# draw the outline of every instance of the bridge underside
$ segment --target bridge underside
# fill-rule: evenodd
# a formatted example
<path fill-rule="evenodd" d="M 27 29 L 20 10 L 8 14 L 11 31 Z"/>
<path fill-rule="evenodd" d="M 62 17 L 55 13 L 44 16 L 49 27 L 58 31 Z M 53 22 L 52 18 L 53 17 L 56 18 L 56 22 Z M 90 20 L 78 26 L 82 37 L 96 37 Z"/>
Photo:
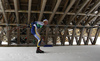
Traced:
<path fill-rule="evenodd" d="M 59 45 L 65 45 L 65 42 L 68 42 L 68 45 L 73 45 L 73 41 L 75 40 L 77 44 L 77 45 L 81 45 L 82 40 L 84 43 L 84 45 L 88 45 L 88 44 L 90 41 L 92 45 L 96 45 L 95 44 L 99 35 L 100 27 L 99 29 L 100 13 L 100 0 L 0 0 L 0 36 L 1 46 L 3 41 L 9 42 L 8 43 L 9 46 L 12 45 L 12 42 L 16 43 L 18 45 L 30 45 L 30 43 L 34 43 L 31 45 L 36 45 L 36 40 L 33 36 L 30 31 L 30 29 L 27 25 L 31 23 L 32 22 L 37 21 L 41 21 L 46 18 L 49 22 L 49 24 L 41 29 L 39 29 L 39 34 L 40 32 L 41 37 L 44 41 L 43 40 L 43 44 L 49 44 L 57 45 L 57 42 L 62 43 Z M 93 37 L 95 38 L 92 38 Z"/>

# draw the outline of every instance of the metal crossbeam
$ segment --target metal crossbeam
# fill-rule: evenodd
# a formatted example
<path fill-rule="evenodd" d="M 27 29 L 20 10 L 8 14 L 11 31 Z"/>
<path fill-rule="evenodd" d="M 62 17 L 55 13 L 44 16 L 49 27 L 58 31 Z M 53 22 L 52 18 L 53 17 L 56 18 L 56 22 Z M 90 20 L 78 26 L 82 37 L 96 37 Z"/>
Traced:
<path fill-rule="evenodd" d="M 93 43 L 93 45 L 95 45 L 98 37 L 99 35 L 100 29 L 99 26 L 96 32 L 95 37 Z"/>
<path fill-rule="evenodd" d="M 3 5 L 2 0 L 0 0 L 0 5 L 4 18 L 6 23 L 8 23 L 7 18 Z"/>
<path fill-rule="evenodd" d="M 92 28 L 90 28 L 89 31 L 86 42 L 86 45 L 88 45 L 89 39 L 91 36 Z"/>
<path fill-rule="evenodd" d="M 28 9 L 28 25 L 30 22 L 31 10 L 32 0 L 29 0 Z"/>
<path fill-rule="evenodd" d="M 71 39 L 70 45 L 73 45 L 73 41 L 75 36 L 76 28 L 74 28 L 73 31 Z"/>
<path fill-rule="evenodd" d="M 42 5 L 40 15 L 38 21 L 41 21 L 43 14 L 45 7 L 47 0 L 42 0 Z"/>
<path fill-rule="evenodd" d="M 98 19 L 97 17 L 97 20 L 93 22 L 92 26 L 93 24 L 93 26 L 97 24 L 100 20 L 100 16 Z"/>
<path fill-rule="evenodd" d="M 57 0 L 56 6 L 55 7 L 49 19 L 49 24 L 50 24 L 58 8 L 61 2 L 61 0 Z"/>
<path fill-rule="evenodd" d="M 18 10 L 18 13 L 28 13 L 28 11 L 26 10 Z M 52 14 L 52 12 L 50 11 L 45 11 L 42 13 L 48 14 Z M 11 12 L 12 12 L 12 13 L 16 11 L 14 10 L 5 10 L 5 12 L 8 12 L 6 13 Z M 65 15 L 75 15 L 75 13 L 69 12 Z M 66 13 L 62 12 L 57 12 L 54 14 L 61 14 L 61 15 Z M 82 15 L 83 16 L 87 15 L 87 14 L 83 13 L 80 13 L 76 15 Z M 31 13 L 40 13 L 40 11 L 31 11 Z M 88 17 L 89 16 L 96 16 L 96 14 L 90 14 L 92 13 L 88 14 Z M 2 13 L 1 9 L 0 12 L 1 13 Z M 100 16 L 99 14 L 98 16 Z"/>
<path fill-rule="evenodd" d="M 85 24 L 86 26 L 90 21 L 98 19 L 97 18 L 99 14 L 100 16 L 100 11 L 96 16 L 91 19 L 86 21 Z"/>
<path fill-rule="evenodd" d="M 63 17 L 62 15 L 58 22 L 58 24 L 62 21 L 68 12 L 71 8 L 75 1 L 76 0 L 71 0 L 71 2 L 63 15 Z"/>
<path fill-rule="evenodd" d="M 100 2 L 100 0 L 98 1 L 97 1 L 87 14 L 87 15 L 84 16 L 81 20 L 77 21 L 76 25 L 77 25 L 89 15 L 95 8 L 99 6 Z"/>
<path fill-rule="evenodd" d="M 85 6 L 88 2 L 90 0 L 85 0 L 80 8 L 72 18 L 68 21 L 67 20 L 67 24 L 71 24 L 69 23 L 74 20 L 74 19 L 79 13 Z"/>
<path fill-rule="evenodd" d="M 18 1 L 16 0 L 14 0 L 14 4 L 16 16 L 17 22 L 19 25 L 19 18 L 18 7 L 18 3 L 17 5 Z"/>

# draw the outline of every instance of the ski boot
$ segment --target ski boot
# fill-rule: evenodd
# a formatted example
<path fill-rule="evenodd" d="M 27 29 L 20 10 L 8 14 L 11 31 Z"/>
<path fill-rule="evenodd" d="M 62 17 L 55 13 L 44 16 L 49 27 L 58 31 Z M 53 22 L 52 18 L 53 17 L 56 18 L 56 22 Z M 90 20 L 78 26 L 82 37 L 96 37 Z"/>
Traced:
<path fill-rule="evenodd" d="M 36 53 L 44 53 L 44 51 L 40 50 L 39 46 L 36 51 Z"/>

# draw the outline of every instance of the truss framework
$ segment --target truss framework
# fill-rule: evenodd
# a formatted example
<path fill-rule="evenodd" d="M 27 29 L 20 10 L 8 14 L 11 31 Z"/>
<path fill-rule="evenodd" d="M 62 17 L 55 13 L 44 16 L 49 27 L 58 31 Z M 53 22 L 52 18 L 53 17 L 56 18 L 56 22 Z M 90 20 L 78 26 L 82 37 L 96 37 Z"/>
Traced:
<path fill-rule="evenodd" d="M 44 16 L 45 19 L 47 17 L 49 21 L 49 22 L 48 26 L 45 27 L 43 31 L 47 33 L 40 32 L 40 34 L 42 33 L 42 36 L 46 35 L 45 36 L 45 42 L 47 45 L 48 41 L 47 41 L 50 35 L 53 39 L 53 45 L 56 45 L 56 41 L 59 34 L 58 34 L 61 26 L 64 30 L 65 31 L 63 36 L 61 35 L 60 35 L 62 39 L 61 44 L 61 45 L 65 45 L 65 39 L 67 36 L 69 41 L 69 45 L 73 45 L 73 41 L 75 37 L 77 45 L 80 45 L 81 43 L 82 38 L 83 40 L 85 45 L 88 45 L 89 40 L 90 40 L 92 45 L 94 45 L 96 42 L 100 29 L 98 24 L 97 23 L 99 22 L 100 18 L 99 19 L 100 13 L 100 0 L 69 0 L 36 0 L 38 1 L 32 0 L 24 1 L 26 2 L 19 0 L 10 0 L 12 1 L 6 0 L 0 0 L 0 26 L 5 27 L 6 25 L 7 33 L 7 37 L 9 42 L 8 43 L 9 46 L 11 42 L 10 40 L 11 40 L 10 34 L 11 34 L 10 30 L 11 26 L 13 28 L 14 26 L 17 27 L 17 43 L 19 46 L 20 42 L 20 36 L 21 38 L 20 31 L 20 26 L 26 26 L 26 22 L 29 25 L 32 19 L 30 18 L 37 19 L 39 20 L 32 20 L 35 21 L 42 21 Z M 27 29 L 26 33 L 27 39 L 27 44 L 28 46 L 30 42 L 29 41 L 30 37 L 29 39 L 30 34 L 31 36 L 30 32 L 30 28 L 25 28 Z M 94 28 L 97 28 L 97 31 L 94 37 L 95 37 L 93 41 L 91 38 L 91 33 Z M 86 41 L 83 35 L 84 33 L 82 32 L 86 29 L 87 30 L 89 30 L 87 37 L 87 39 Z M 52 31 L 50 32 L 47 30 L 53 28 L 51 27 L 55 28 L 55 32 L 54 36 L 52 33 L 51 35 L 49 34 L 54 32 Z M 76 29 L 79 28 L 80 30 L 80 34 L 78 37 L 76 34 Z M 69 27 L 71 29 L 73 29 L 72 35 L 69 35 L 69 30 L 68 32 Z M 38 2 L 41 2 L 41 4 L 38 4 Z M 79 40 L 78 38 L 79 36 Z M 44 15 L 45 14 L 47 15 Z M 33 15 L 35 16 L 32 16 Z M 96 25 L 98 26 L 95 26 Z"/>

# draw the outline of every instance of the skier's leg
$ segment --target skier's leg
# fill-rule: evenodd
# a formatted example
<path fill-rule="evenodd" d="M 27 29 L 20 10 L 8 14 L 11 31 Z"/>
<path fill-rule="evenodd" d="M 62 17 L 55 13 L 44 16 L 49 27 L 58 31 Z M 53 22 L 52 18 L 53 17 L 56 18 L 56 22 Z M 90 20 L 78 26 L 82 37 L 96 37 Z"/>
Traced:
<path fill-rule="evenodd" d="M 37 47 L 40 47 L 41 42 L 40 37 L 38 37 L 35 33 L 34 37 L 38 40 L 37 45 Z"/>
<path fill-rule="evenodd" d="M 38 42 L 37 43 L 37 51 L 35 52 L 40 53 L 44 53 L 44 51 L 40 50 L 41 39 L 39 33 L 38 34 L 37 30 L 35 26 L 35 33 L 37 34 L 34 35 L 36 39 L 37 37 Z"/>

